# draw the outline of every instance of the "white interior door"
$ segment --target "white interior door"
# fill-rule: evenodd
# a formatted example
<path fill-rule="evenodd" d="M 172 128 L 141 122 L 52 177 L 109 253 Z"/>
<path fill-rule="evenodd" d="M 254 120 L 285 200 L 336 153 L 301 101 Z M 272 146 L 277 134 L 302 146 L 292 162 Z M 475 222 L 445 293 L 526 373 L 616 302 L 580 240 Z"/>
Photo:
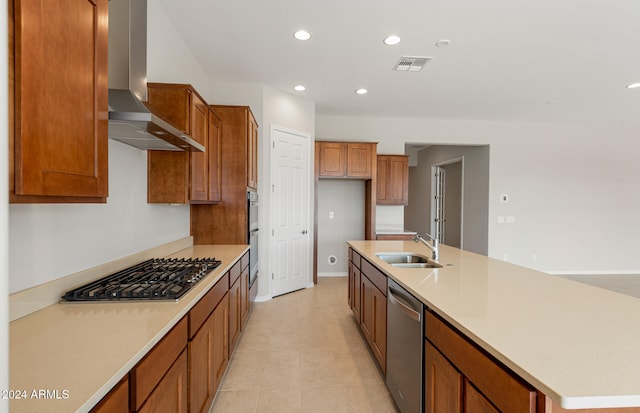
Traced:
<path fill-rule="evenodd" d="M 310 215 L 310 137 L 299 133 L 273 127 L 271 133 L 271 207 L 272 215 L 271 252 L 271 296 L 279 295 L 307 287 L 310 277 L 309 269 Z"/>

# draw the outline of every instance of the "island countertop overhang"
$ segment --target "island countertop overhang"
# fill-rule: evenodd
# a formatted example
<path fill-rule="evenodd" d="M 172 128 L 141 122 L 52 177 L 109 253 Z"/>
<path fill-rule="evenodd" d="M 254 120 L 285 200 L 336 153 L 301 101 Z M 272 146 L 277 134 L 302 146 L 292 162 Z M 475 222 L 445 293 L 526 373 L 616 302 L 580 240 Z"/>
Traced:
<path fill-rule="evenodd" d="M 567 409 L 629 407 L 640 406 L 640 358 L 636 357 L 640 334 L 634 327 L 640 323 L 640 300 L 635 298 L 443 245 L 438 262 L 444 266 L 437 269 L 397 268 L 381 260 L 376 254 L 387 252 L 411 252 L 427 255 L 430 251 L 426 247 L 411 241 L 349 241 L 348 245 L 397 282 L 477 344 L 559 405 Z"/>

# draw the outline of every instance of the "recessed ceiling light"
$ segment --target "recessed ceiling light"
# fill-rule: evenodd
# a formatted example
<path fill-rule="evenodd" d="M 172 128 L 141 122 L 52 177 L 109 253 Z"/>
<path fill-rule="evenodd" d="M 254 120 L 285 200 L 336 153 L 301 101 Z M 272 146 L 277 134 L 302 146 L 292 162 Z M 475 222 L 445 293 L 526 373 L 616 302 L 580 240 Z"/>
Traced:
<path fill-rule="evenodd" d="M 385 45 L 392 46 L 399 44 L 401 41 L 402 40 L 400 36 L 396 35 L 387 35 L 389 36 L 385 37 L 383 41 Z"/>
<path fill-rule="evenodd" d="M 355 90 L 355 93 L 359 95 L 364 95 L 368 93 L 368 90 L 363 88 L 360 88 Z"/>
<path fill-rule="evenodd" d="M 306 87 L 302 85 L 297 85 L 293 88 L 297 91 L 305 91 L 306 89 Z"/>
<path fill-rule="evenodd" d="M 626 86 L 626 88 L 630 89 L 639 88 L 640 86 L 640 82 L 635 82 L 637 83 L 632 83 Z"/>
<path fill-rule="evenodd" d="M 311 34 L 308 31 L 304 30 L 299 30 L 294 33 L 294 37 L 299 40 L 303 41 L 307 40 L 311 38 Z"/>
<path fill-rule="evenodd" d="M 438 41 L 434 44 L 438 47 L 446 47 L 450 45 L 451 43 L 451 41 L 447 39 L 442 39 Z"/>

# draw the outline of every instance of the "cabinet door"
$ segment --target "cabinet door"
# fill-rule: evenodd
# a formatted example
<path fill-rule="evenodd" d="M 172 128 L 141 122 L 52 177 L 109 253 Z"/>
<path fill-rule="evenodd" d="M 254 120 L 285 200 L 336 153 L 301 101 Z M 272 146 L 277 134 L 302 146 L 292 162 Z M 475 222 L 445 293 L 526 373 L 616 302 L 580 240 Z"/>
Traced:
<path fill-rule="evenodd" d="M 258 126 L 251 112 L 248 110 L 248 141 L 247 178 L 247 186 L 256 190 L 258 186 Z"/>
<path fill-rule="evenodd" d="M 330 177 L 342 177 L 346 176 L 347 154 L 346 144 L 342 143 L 328 142 L 319 142 L 316 149 L 319 150 L 319 176 Z"/>
<path fill-rule="evenodd" d="M 349 143 L 347 146 L 347 176 L 357 178 L 372 178 L 373 145 L 366 143 Z"/>
<path fill-rule="evenodd" d="M 462 413 L 462 395 L 463 377 L 440 353 L 429 341 L 425 340 L 425 365 L 424 369 L 425 380 L 424 387 L 425 413 Z"/>
<path fill-rule="evenodd" d="M 214 392 L 219 387 L 226 369 L 229 359 L 229 294 L 226 294 L 214 311 L 211 317 L 213 318 L 213 358 L 214 380 Z"/>
<path fill-rule="evenodd" d="M 468 380 L 467 380 L 465 380 L 464 385 L 464 413 L 500 413 Z"/>
<path fill-rule="evenodd" d="M 350 308 L 353 309 L 354 307 L 354 298 L 355 284 L 354 286 L 355 278 L 355 266 L 353 262 L 349 262 L 348 283 L 348 303 Z"/>
<path fill-rule="evenodd" d="M 378 155 L 377 160 L 377 204 L 388 205 L 408 205 L 408 157 L 403 155 Z"/>
<path fill-rule="evenodd" d="M 139 411 L 141 413 L 187 413 L 188 404 L 187 395 L 187 352 L 183 351 L 181 355 L 162 379 Z"/>
<path fill-rule="evenodd" d="M 361 274 L 361 302 L 360 323 L 361 329 L 365 337 L 371 346 L 372 340 L 372 333 L 374 328 L 373 295 L 373 291 L 375 287 L 367 277 Z"/>
<path fill-rule="evenodd" d="M 249 314 L 250 305 L 249 300 L 249 268 L 245 267 L 242 272 L 240 279 L 241 305 L 241 328 L 244 327 Z"/>
<path fill-rule="evenodd" d="M 128 376 L 124 376 L 126 377 L 108 393 L 91 411 L 91 413 L 125 413 L 129 412 L 129 385 Z"/>
<path fill-rule="evenodd" d="M 202 144 L 205 145 L 207 138 L 207 130 L 209 109 L 206 103 L 197 94 L 190 90 L 189 89 L 191 108 L 189 113 L 191 121 L 190 133 L 193 139 Z"/>
<path fill-rule="evenodd" d="M 238 278 L 230 288 L 229 293 L 229 353 L 232 354 L 237 343 L 241 329 L 241 287 L 240 278 Z"/>
<path fill-rule="evenodd" d="M 207 134 L 208 132 L 207 152 L 206 156 L 208 163 L 208 200 L 214 202 L 218 202 L 222 200 L 221 164 L 221 129 L 222 123 L 219 117 L 211 109 L 208 116 L 209 120 Z"/>
<path fill-rule="evenodd" d="M 108 0 L 64 0 L 55 2 L 32 0 L 17 0 L 9 2 L 14 31 L 9 34 L 15 50 L 9 55 L 13 63 L 10 79 L 16 81 L 11 84 L 10 119 L 12 123 L 10 145 L 10 189 L 12 202 L 105 202 L 108 194 L 108 98 L 107 41 Z M 65 199 L 42 198 L 47 197 L 69 197 Z"/>
<path fill-rule="evenodd" d="M 375 286 L 372 290 L 372 298 L 373 330 L 371 335 L 372 339 L 372 349 L 383 371 L 386 371 L 386 334 L 387 330 L 386 326 L 387 316 L 387 305 L 386 296 L 381 293 Z"/>
<path fill-rule="evenodd" d="M 356 319 L 360 324 L 361 318 L 362 294 L 361 277 L 362 277 L 360 269 L 356 266 L 354 266 L 354 271 L 353 275 L 354 279 L 353 282 L 354 288 L 353 295 L 354 293 L 353 301 L 353 305 L 352 310 Z"/>
<path fill-rule="evenodd" d="M 214 347 L 214 331 L 213 316 L 209 316 L 189 343 L 188 345 L 189 357 L 189 395 L 191 409 L 193 413 L 207 411 L 215 393 L 215 372 L 213 351 Z"/>

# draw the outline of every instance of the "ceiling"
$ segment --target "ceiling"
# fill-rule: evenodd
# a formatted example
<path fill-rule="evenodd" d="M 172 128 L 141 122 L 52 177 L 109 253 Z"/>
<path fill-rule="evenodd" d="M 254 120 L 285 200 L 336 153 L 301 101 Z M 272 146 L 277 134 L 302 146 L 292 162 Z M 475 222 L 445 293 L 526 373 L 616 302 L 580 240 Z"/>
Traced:
<path fill-rule="evenodd" d="M 243 0 L 161 0 L 168 14 L 210 77 L 221 82 L 258 82 L 314 102 L 319 115 L 409 117 L 503 121 L 638 122 L 640 113 L 640 88 L 627 90 L 626 85 L 640 80 L 640 0 Z M 392 70 L 402 55 L 433 57 L 420 72 L 400 72 Z M 402 36 L 402 42 L 394 47 L 383 45 L 383 37 L 392 33 Z M 313 35 L 306 43 L 293 38 L 293 32 L 302 28 Z M 450 39 L 449 47 L 436 47 L 436 41 Z M 362 86 L 370 92 L 360 97 L 353 92 Z M 306 85 L 306 92 L 297 92 L 292 89 L 297 84 Z"/>

